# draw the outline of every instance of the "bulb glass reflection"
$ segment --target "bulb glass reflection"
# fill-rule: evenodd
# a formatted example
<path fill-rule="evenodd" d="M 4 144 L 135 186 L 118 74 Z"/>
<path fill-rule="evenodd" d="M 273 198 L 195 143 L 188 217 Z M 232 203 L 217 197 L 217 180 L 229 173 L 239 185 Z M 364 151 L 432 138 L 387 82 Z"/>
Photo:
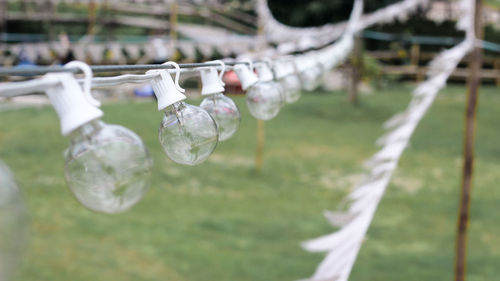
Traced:
<path fill-rule="evenodd" d="M 21 255 L 26 241 L 27 231 L 26 211 L 18 188 L 10 171 L 2 161 L 0 161 L 0 280 L 8 280 L 12 276 L 17 265 L 19 264 Z"/>
<path fill-rule="evenodd" d="M 229 98 L 222 93 L 218 93 L 206 97 L 199 106 L 207 111 L 214 119 L 216 123 L 219 134 L 219 140 L 222 141 L 226 140 L 232 137 L 236 132 L 238 130 L 241 118 L 240 112 L 233 100 Z"/>
<path fill-rule="evenodd" d="M 98 120 L 86 124 L 72 132 L 70 145 L 66 153 L 65 175 L 68 185 L 75 196 L 83 205 L 92 210 L 105 213 L 117 213 L 125 211 L 139 201 L 147 190 L 149 186 L 150 173 L 152 166 L 152 161 L 141 139 L 133 132 L 121 126 L 107 124 Z"/>
<path fill-rule="evenodd" d="M 301 95 L 301 82 L 299 78 L 296 74 L 291 74 L 284 77 L 280 80 L 280 83 L 284 90 L 286 99 L 286 103 L 293 103 L 299 100 L 299 99 Z"/>
<path fill-rule="evenodd" d="M 249 110 L 253 117 L 260 120 L 269 120 L 275 117 L 279 112 L 285 101 L 285 97 L 283 92 L 283 88 L 277 83 L 272 81 L 265 82 L 259 82 L 253 86 L 247 91 L 246 98 L 246 102 Z"/>
<path fill-rule="evenodd" d="M 195 165 L 201 163 L 209 157 L 216 147 L 218 140 L 218 135 L 216 123 L 208 112 L 199 107 L 193 106 L 185 103 L 181 101 L 169 106 L 165 109 L 165 114 L 159 132 L 159 139 L 164 151 L 171 160 L 180 164 L 191 165 Z"/>

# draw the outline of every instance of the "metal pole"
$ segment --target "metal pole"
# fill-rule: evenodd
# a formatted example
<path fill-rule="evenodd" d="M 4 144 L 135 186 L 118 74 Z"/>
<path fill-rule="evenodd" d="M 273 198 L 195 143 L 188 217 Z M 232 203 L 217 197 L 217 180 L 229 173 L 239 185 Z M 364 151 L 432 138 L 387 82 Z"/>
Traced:
<path fill-rule="evenodd" d="M 466 276 L 467 232 L 470 208 L 470 204 L 473 172 L 474 168 L 474 153 L 475 131 L 477 107 L 479 96 L 479 90 L 481 82 L 480 72 L 482 67 L 482 50 L 480 46 L 476 46 L 472 52 L 470 61 L 469 70 L 468 90 L 466 103 L 465 118 L 464 143 L 463 172 L 460 201 L 457 226 L 455 267 L 455 281 L 465 281 Z M 478 39 L 483 38 L 483 31 L 481 21 L 482 0 L 476 0 L 475 17 L 475 32 Z"/>
<path fill-rule="evenodd" d="M 42 75 L 47 73 L 62 72 L 81 73 L 81 70 L 77 68 L 67 68 L 60 66 L 37 66 L 33 67 L 18 68 L 6 67 L 0 67 L 0 76 L 16 76 L 14 75 L 31 76 Z M 130 71 L 143 71 L 157 69 L 174 69 L 174 67 L 170 65 L 146 64 L 141 65 L 90 65 L 91 70 L 95 73 L 104 73 Z M 220 67 L 220 63 L 212 63 L 189 63 L 179 64 L 180 69 L 187 69 L 205 67 Z M 225 62 L 226 65 L 233 66 L 239 64 L 248 64 L 247 61 L 240 62 L 236 61 L 237 62 Z"/>

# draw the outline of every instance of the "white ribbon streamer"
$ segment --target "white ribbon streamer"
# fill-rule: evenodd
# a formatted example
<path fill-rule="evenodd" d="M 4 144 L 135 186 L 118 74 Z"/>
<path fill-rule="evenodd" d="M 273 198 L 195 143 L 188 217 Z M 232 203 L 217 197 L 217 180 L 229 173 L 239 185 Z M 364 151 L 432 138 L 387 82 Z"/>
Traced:
<path fill-rule="evenodd" d="M 299 28 L 287 26 L 277 21 L 273 16 L 268 6 L 267 0 L 257 0 L 256 5 L 256 10 L 259 16 L 259 20 L 268 41 L 275 43 L 293 42 L 297 45 L 295 50 L 300 50 L 301 41 L 307 41 L 309 45 L 313 45 L 316 47 L 326 44 L 335 40 L 345 33 L 345 30 L 348 24 L 344 22 L 332 24 L 328 24 L 318 27 Z M 410 13 L 420 6 L 424 6 L 429 4 L 430 0 L 405 0 L 378 10 L 362 17 L 356 23 L 356 31 L 362 30 L 371 25 L 378 23 L 386 23 L 394 21 L 396 19 L 406 19 Z"/>
<path fill-rule="evenodd" d="M 376 210 L 401 156 L 418 124 L 432 104 L 438 92 L 446 85 L 446 81 L 458 64 L 474 46 L 475 39 L 474 28 L 474 0 L 461 0 L 462 16 L 456 27 L 466 31 L 466 40 L 451 49 L 445 51 L 435 58 L 430 64 L 430 68 L 427 74 L 428 79 L 422 83 L 414 90 L 413 97 L 407 109 L 403 112 L 396 115 L 385 123 L 384 127 L 392 130 L 377 140 L 377 145 L 383 145 L 382 149 L 367 161 L 365 165 L 369 170 L 365 181 L 351 192 L 347 198 L 352 201 L 348 212 L 326 212 L 325 216 L 332 225 L 342 227 L 337 231 L 328 235 L 307 241 L 302 243 L 303 248 L 312 252 L 329 252 L 324 260 L 320 263 L 312 277 L 306 280 L 313 281 L 347 281 L 366 233 L 372 220 Z M 410 5 L 413 1 L 403 1 L 400 5 Z M 380 15 L 371 16 L 375 18 Z M 391 12 L 398 12 L 391 9 Z"/>

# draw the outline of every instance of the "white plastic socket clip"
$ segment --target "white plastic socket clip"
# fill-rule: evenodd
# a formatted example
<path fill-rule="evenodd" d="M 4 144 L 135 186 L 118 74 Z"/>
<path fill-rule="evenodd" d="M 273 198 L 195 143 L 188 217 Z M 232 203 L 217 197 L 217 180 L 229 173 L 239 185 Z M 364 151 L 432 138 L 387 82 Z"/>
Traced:
<path fill-rule="evenodd" d="M 159 75 L 150 81 L 151 85 L 157 98 L 158 104 L 158 110 L 160 111 L 173 104 L 186 99 L 186 96 L 184 95 L 185 89 L 181 88 L 179 84 L 180 68 L 178 64 L 174 62 L 170 61 L 163 64 L 164 65 L 171 65 L 175 67 L 176 69 L 175 83 L 168 70 L 151 70 L 146 72 L 146 74 L 157 74 Z"/>
<path fill-rule="evenodd" d="M 259 80 L 258 78 L 253 71 L 253 63 L 249 60 L 243 60 L 243 62 L 248 62 L 245 64 L 239 64 L 233 67 L 241 83 L 242 87 L 243 90 L 247 90 L 250 87 L 258 82 Z"/>
<path fill-rule="evenodd" d="M 77 67 L 82 69 L 85 75 L 84 86 L 83 90 L 72 73 L 51 73 L 47 74 L 42 78 L 54 82 L 56 86 L 46 89 L 46 93 L 55 110 L 60 118 L 62 135 L 66 136 L 79 127 L 91 121 L 101 117 L 104 113 L 97 107 L 101 104 L 91 96 L 90 92 L 92 76 L 92 72 L 86 63 L 74 61 L 69 63 L 64 67 Z"/>
<path fill-rule="evenodd" d="M 81 61 L 72 61 L 64 65 L 65 68 L 78 68 L 83 72 L 85 77 L 83 90 L 85 97 L 89 103 L 93 105 L 98 107 L 101 106 L 101 102 L 94 98 L 91 93 L 91 86 L 93 75 L 92 71 L 89 65 Z"/>
<path fill-rule="evenodd" d="M 202 84 L 202 90 L 201 94 L 204 96 L 211 95 L 219 93 L 223 93 L 225 90 L 225 84 L 222 79 L 225 72 L 225 67 L 226 69 L 225 63 L 220 60 L 212 61 L 206 63 L 217 63 L 221 64 L 222 70 L 218 74 L 216 67 L 204 67 L 200 68 L 200 72 Z"/>
<path fill-rule="evenodd" d="M 260 62 L 255 64 L 255 68 L 257 72 L 259 80 L 259 81 L 264 82 L 268 82 L 273 80 L 274 78 L 273 72 L 272 71 L 267 62 Z"/>

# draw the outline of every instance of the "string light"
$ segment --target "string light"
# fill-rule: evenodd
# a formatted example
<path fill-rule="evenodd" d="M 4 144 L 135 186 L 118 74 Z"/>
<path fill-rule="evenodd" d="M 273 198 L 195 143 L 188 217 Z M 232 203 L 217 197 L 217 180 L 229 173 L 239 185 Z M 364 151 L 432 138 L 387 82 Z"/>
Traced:
<path fill-rule="evenodd" d="M 284 90 L 286 99 L 285 98 L 286 103 L 292 103 L 297 102 L 301 95 L 301 82 L 299 78 L 295 72 L 295 67 L 292 60 L 286 59 L 288 60 L 283 60 L 277 61 L 274 65 L 274 70 L 276 78 Z"/>
<path fill-rule="evenodd" d="M 84 90 L 80 87 L 73 75 L 68 73 L 55 73 L 47 74 L 43 79 L 57 82 L 57 86 L 48 88 L 46 93 L 58 114 L 61 121 L 61 131 L 63 135 L 70 137 L 70 145 L 65 154 L 65 175 L 68 186 L 76 197 L 83 205 L 92 210 L 105 213 L 117 213 L 125 211 L 139 201 L 148 188 L 152 161 L 145 146 L 139 136 L 124 127 L 116 125 L 109 125 L 99 120 L 103 113 L 98 107 L 100 103 L 91 97 L 90 91 L 91 71 L 86 64 L 79 62 L 70 62 L 66 67 L 80 67 L 86 75 Z"/>
<path fill-rule="evenodd" d="M 134 83 L 150 82 L 158 100 L 158 109 L 165 112 L 159 131 L 159 141 L 166 155 L 175 162 L 188 165 L 195 165 L 203 162 L 212 154 L 218 142 L 230 138 L 238 129 L 241 116 L 236 104 L 229 98 L 224 95 L 224 84 L 222 80 L 226 64 L 220 61 L 214 61 L 206 63 L 179 65 L 171 61 L 162 65 L 114 66 L 89 66 L 80 62 L 72 62 L 63 67 L 33 67 L 22 71 L 14 69 L 0 69 L 0 75 L 11 74 L 46 75 L 31 81 L 1 84 L 2 96 L 16 96 L 38 91 L 45 91 L 60 118 L 62 134 L 70 137 L 70 144 L 65 154 L 65 176 L 69 187 L 79 201 L 88 208 L 97 212 L 114 213 L 125 211 L 139 201 L 148 188 L 152 161 L 141 139 L 132 131 L 117 125 L 108 125 L 99 119 L 104 115 L 99 108 L 100 104 L 90 93 L 91 87 L 116 85 L 129 82 Z M 294 68 L 293 61 L 289 58 L 274 63 L 278 83 L 273 81 L 273 74 L 269 67 L 270 62 L 260 62 L 255 65 L 260 79 L 254 74 L 252 61 L 229 62 L 241 81 L 242 89 L 248 91 L 247 104 L 252 115 L 260 120 L 269 120 L 276 116 L 285 102 L 295 102 L 300 96 L 300 82 Z M 206 97 L 199 107 L 185 103 L 184 89 L 179 86 L 180 72 L 200 72 L 203 85 L 202 95 Z M 92 78 L 92 69 L 102 72 L 151 69 L 142 75 L 129 74 L 112 77 Z M 82 71 L 86 77 L 81 81 L 77 80 L 73 75 Z M 170 74 L 175 67 L 175 83 Z M 83 82 L 83 88 L 79 85 Z"/>
<path fill-rule="evenodd" d="M 361 199 L 352 205 L 349 211 L 353 213 L 327 213 L 330 223 L 342 228 L 337 232 L 303 244 L 304 247 L 311 251 L 329 251 L 328 255 L 318 268 L 311 279 L 319 280 L 335 278 L 342 280 L 347 280 L 357 255 L 359 247 L 373 215 L 376 206 L 396 166 L 404 147 L 399 149 L 398 153 L 391 156 L 391 163 L 385 163 L 378 167 L 373 167 L 372 173 L 373 177 L 377 182 L 366 182 L 350 195 L 351 199 Z M 375 22 L 381 22 L 405 13 L 411 8 L 429 1 L 411 0 L 406 0 L 379 11 L 361 21 L 360 16 L 363 9 L 362 0 L 356 0 L 346 31 L 346 35 L 333 46 L 322 51 L 317 61 L 327 71 L 343 60 L 353 44 L 353 33 Z M 439 88 L 443 86 L 446 79 L 466 53 L 473 45 L 472 41 L 467 40 L 463 43 L 437 59 L 443 60 L 446 67 L 452 66 L 452 68 L 441 70 L 441 74 L 432 78 L 427 83 L 436 87 L 421 87 L 415 93 L 415 97 L 423 103 L 419 106 L 426 107 L 430 106 Z M 295 74 L 293 70 L 294 66 L 286 66 L 287 70 L 282 73 L 275 68 L 276 75 L 286 92 L 286 101 L 290 103 L 295 102 L 300 96 L 300 87 L 301 81 L 304 89 L 311 89 L 315 87 L 315 77 L 319 77 L 313 68 L 306 67 L 307 71 L 298 70 Z M 178 109 L 182 106 L 189 106 L 179 101 L 171 105 L 178 121 L 182 125 L 178 115 L 182 115 L 183 109 Z M 365 195 L 374 195 L 373 191 L 363 194 L 365 190 L 380 189 L 375 193 L 379 197 L 369 199 L 376 204 L 366 204 Z M 425 108 L 418 109 L 413 103 L 407 114 L 425 113 Z M 412 129 L 405 128 L 397 132 L 411 135 Z M 269 29 L 283 33 L 285 29 L 277 27 Z M 0 279 L 2 279 L 3 267 L 0 259 Z M 384 141 L 395 139 L 392 132 Z M 0 164 L 0 189 L 2 186 L 2 170 Z M 4 196 L 0 196 L 0 220 L 1 216 L 2 200 Z M 66 127 L 70 128 L 75 121 L 67 122 Z M 342 248 L 343 245 L 349 245 L 349 252 Z M 384 154 L 377 153 L 374 158 L 385 159 L 379 157 Z M 179 88 L 177 71 L 176 81 L 177 91 Z M 32 84 L 22 84 L 28 87 L 34 86 L 36 82 Z M 92 103 L 89 95 L 87 95 L 87 102 Z M 419 96 L 424 95 L 429 95 L 424 100 Z M 61 76 L 61 78 L 74 78 L 71 76 Z M 473 32 L 473 25 L 467 32 Z M 103 115 L 99 113 L 94 111 L 93 115 Z M 72 79 L 68 84 L 76 84 Z M 81 114 L 87 117 L 93 114 L 88 113 L 87 115 Z M 381 152 L 390 151 L 384 148 Z M 57 111 L 61 116 L 65 113 Z M 49 81 L 44 86 L 53 83 Z M 61 126 L 65 127 L 61 119 Z M 69 88 L 78 88 L 74 85 Z M 408 140 L 409 135 L 403 139 Z M 161 128 L 160 130 L 160 142 L 161 140 Z M 347 217 L 349 223 L 345 223 Z M 473 19 L 471 14 L 468 18 Z M 438 84 L 435 79 L 440 80 Z M 157 79 L 156 76 L 150 79 Z M 312 30 L 308 29 L 308 34 Z M 242 85 L 246 84 L 242 80 Z M 471 6 L 473 2 L 469 1 Z"/>
<path fill-rule="evenodd" d="M 196 165 L 201 163 L 207 159 L 213 152 L 218 142 L 218 134 L 216 122 L 207 111 L 199 107 L 185 103 L 186 96 L 183 94 L 185 90 L 179 86 L 179 80 L 180 70 L 179 65 L 174 62 L 167 62 L 166 65 L 171 65 L 175 67 L 177 71 L 175 79 L 175 84 L 167 70 L 155 70 L 149 71 L 145 74 L 158 74 L 151 82 L 155 94 L 158 100 L 158 110 L 164 111 L 164 116 L 159 131 L 159 140 L 162 147 L 167 156 L 176 163 L 188 165 Z"/>
<path fill-rule="evenodd" d="M 241 115 L 237 106 L 233 100 L 223 94 L 225 85 L 222 79 L 225 69 L 225 65 L 221 60 L 213 62 L 220 62 L 222 69 L 219 76 L 215 67 L 201 68 L 200 70 L 202 85 L 202 96 L 206 96 L 205 97 L 199 106 L 204 109 L 213 117 L 216 122 L 219 135 L 219 141 L 224 141 L 232 137 L 236 132 L 238 130 L 241 119 Z"/>
<path fill-rule="evenodd" d="M 259 81 L 255 84 L 247 91 L 246 102 L 250 112 L 256 119 L 263 120 L 269 120 L 277 116 L 285 102 L 286 99 L 283 88 L 279 84 L 275 82 L 273 74 L 267 63 L 262 62 L 254 64 L 259 78 Z"/>
<path fill-rule="evenodd" d="M 157 65 L 89 66 L 80 62 L 72 62 L 63 67 L 31 67 L 22 71 L 14 69 L 0 69 L 0 75 L 13 74 L 46 75 L 30 81 L 0 84 L 1 96 L 15 96 L 40 91 L 45 91 L 60 118 L 62 134 L 70 137 L 70 144 L 65 154 L 65 175 L 69 188 L 83 205 L 92 210 L 105 213 L 118 213 L 126 210 L 140 200 L 148 188 L 152 161 L 141 139 L 132 131 L 117 125 L 108 125 L 100 120 L 104 113 L 99 109 L 100 103 L 92 97 L 90 91 L 92 87 L 117 85 L 125 83 L 139 83 L 150 82 L 158 100 L 158 109 L 164 113 L 159 132 L 159 141 L 166 155 L 176 163 L 188 165 L 196 165 L 203 162 L 212 154 L 218 142 L 230 138 L 238 129 L 241 116 L 236 104 L 229 98 L 224 95 L 224 84 L 222 80 L 226 64 L 220 61 L 179 65 L 173 62 Z M 295 102 L 300 96 L 300 84 L 291 59 L 287 58 L 276 63 L 277 78 L 281 78 L 280 83 L 273 82 L 273 74 L 269 67 L 270 62 L 260 62 L 255 65 L 261 80 L 254 74 L 252 61 L 229 62 L 241 81 L 242 89 L 248 91 L 247 104 L 252 115 L 260 120 L 268 120 L 276 116 L 285 102 Z M 203 85 L 202 95 L 206 97 L 199 107 L 185 103 L 184 89 L 179 86 L 180 72 L 200 72 Z M 149 69 L 145 74 L 128 74 L 117 76 L 92 78 L 93 69 L 99 72 L 110 72 Z M 80 72 L 85 73 L 85 79 L 77 80 L 73 75 Z M 175 83 L 170 74 L 175 67 Z"/>

